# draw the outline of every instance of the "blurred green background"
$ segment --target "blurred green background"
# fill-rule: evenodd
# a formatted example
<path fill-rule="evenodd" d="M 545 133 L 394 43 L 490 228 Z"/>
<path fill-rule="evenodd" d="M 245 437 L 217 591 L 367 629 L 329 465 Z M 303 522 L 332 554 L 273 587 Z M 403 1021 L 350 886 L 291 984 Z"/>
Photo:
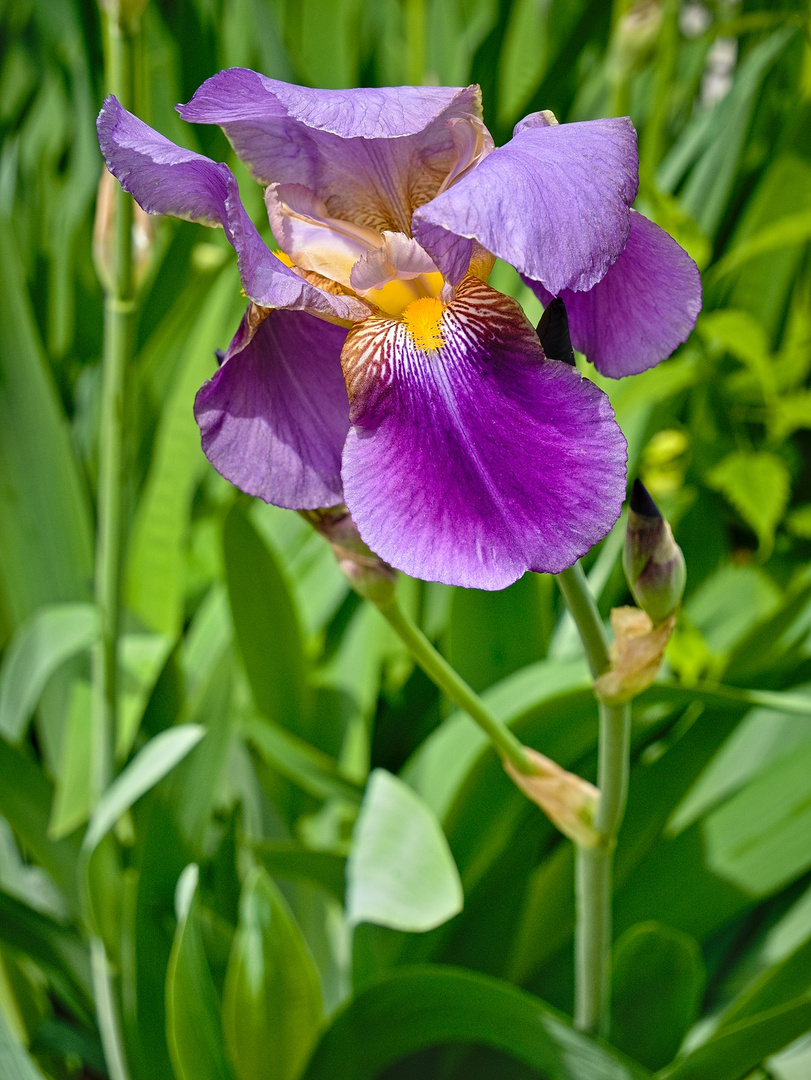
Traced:
<path fill-rule="evenodd" d="M 526 112 L 551 108 L 561 122 L 630 114 L 640 134 L 640 209 L 672 233 L 701 266 L 705 307 L 691 340 L 656 370 L 613 384 L 581 365 L 610 395 L 630 445 L 630 475 L 640 475 L 673 525 L 688 565 L 687 593 L 662 682 L 635 703 L 632 796 L 617 859 L 614 1045 L 649 1069 L 665 1069 L 690 1031 L 681 1077 L 806 1079 L 811 1073 L 810 1045 L 782 1048 L 811 1027 L 811 471 L 811 8 L 807 2 L 529 0 L 151 0 L 140 21 L 135 112 L 172 140 L 233 165 L 252 219 L 264 221 L 262 198 L 219 131 L 186 126 L 172 109 L 219 68 L 247 65 L 276 78 L 323 87 L 479 82 L 486 122 L 500 145 Z M 429 1038 L 402 1004 L 433 992 L 390 975 L 376 1015 L 360 991 L 371 980 L 414 964 L 454 965 L 523 987 L 565 1013 L 571 1011 L 572 850 L 504 778 L 497 761 L 418 670 L 376 613 L 348 591 L 327 546 L 297 515 L 247 500 L 211 470 L 201 453 L 191 400 L 235 330 L 244 304 L 232 253 L 220 231 L 138 215 L 135 235 L 139 285 L 136 353 L 128 375 L 125 604 L 117 768 L 163 732 L 206 730 L 198 747 L 175 747 L 181 764 L 117 807 L 89 872 L 133 1080 L 295 1080 L 298 1058 L 265 1052 L 283 1029 L 305 1055 L 321 1021 L 274 1012 L 274 966 L 310 947 L 328 1018 L 348 998 L 370 1040 L 369 1072 L 340 1071 L 349 1031 L 329 1025 L 306 1077 L 553 1077 L 601 1080 L 609 1064 L 550 1064 L 477 1023 L 472 1001 L 456 1034 Z M 92 591 L 103 297 L 94 262 L 107 257 L 95 117 L 104 95 L 103 19 L 92 0 L 0 0 L 0 1077 L 106 1076 L 81 906 L 82 840 L 93 803 L 88 649 L 97 637 Z M 593 779 L 596 720 L 587 675 L 551 578 L 530 574 L 502 593 L 488 594 L 400 579 L 401 598 L 432 640 L 529 744 Z M 427 934 L 342 921 L 345 861 L 368 771 L 376 766 L 402 776 L 441 821 L 465 891 L 465 911 Z M 603 614 L 629 599 L 619 565 L 623 523 L 585 560 Z M 541 308 L 511 269 L 499 262 L 490 283 L 519 299 L 534 322 Z M 278 915 L 280 895 L 295 918 L 290 926 Z M 266 966 L 245 976 L 257 948 Z"/>

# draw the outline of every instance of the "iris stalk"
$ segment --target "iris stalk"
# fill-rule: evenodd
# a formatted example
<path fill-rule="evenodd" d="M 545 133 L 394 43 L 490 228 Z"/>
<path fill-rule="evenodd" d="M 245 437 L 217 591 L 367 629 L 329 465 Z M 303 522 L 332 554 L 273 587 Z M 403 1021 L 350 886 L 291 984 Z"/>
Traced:
<path fill-rule="evenodd" d="M 600 797 L 594 823 L 600 842 L 590 849 L 576 844 L 575 881 L 576 907 L 575 949 L 575 1025 L 585 1032 L 607 1036 L 610 1018 L 610 964 L 612 929 L 612 877 L 614 852 L 627 801 L 630 748 L 630 708 L 629 704 L 613 705 L 601 701 L 599 705 L 598 784 Z M 578 628 L 592 675 L 595 679 L 609 668 L 608 647 L 604 629 L 581 566 L 577 563 L 557 576 L 564 599 Z"/>
<path fill-rule="evenodd" d="M 97 798 L 108 786 L 114 773 L 114 750 L 117 727 L 117 675 L 121 582 L 122 538 L 123 445 L 126 373 L 132 350 L 135 309 L 132 241 L 133 199 L 120 188 L 116 188 L 114 202 L 112 280 L 105 285 L 104 325 L 97 503 L 97 533 L 94 593 L 101 617 L 101 642 L 94 656 L 93 678 L 95 722 L 92 785 Z M 114 983 L 102 939 L 94 931 L 90 932 L 94 999 L 104 1055 L 111 1080 L 129 1080 Z M 108 90 L 129 104 L 134 98 L 135 29 L 120 2 L 106 6 L 107 51 L 106 56 Z"/>
<path fill-rule="evenodd" d="M 375 605 L 404 643 L 419 666 L 441 691 L 472 718 L 488 737 L 499 754 L 510 761 L 519 772 L 530 775 L 536 771 L 526 754 L 521 743 L 509 729 L 490 712 L 482 700 L 441 655 L 395 600 Z"/>

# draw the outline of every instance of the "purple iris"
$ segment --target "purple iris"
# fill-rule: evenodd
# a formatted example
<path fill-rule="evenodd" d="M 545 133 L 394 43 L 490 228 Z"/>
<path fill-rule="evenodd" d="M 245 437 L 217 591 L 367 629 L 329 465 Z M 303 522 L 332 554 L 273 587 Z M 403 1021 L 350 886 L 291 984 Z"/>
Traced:
<path fill-rule="evenodd" d="M 671 237 L 630 208 L 637 193 L 636 132 L 627 118 L 557 125 L 548 113 L 525 117 L 506 146 L 497 149 L 482 122 L 478 87 L 309 90 L 236 68 L 214 75 L 179 112 L 188 121 L 219 124 L 264 191 L 278 253 L 266 247 L 240 202 L 236 179 L 227 167 L 174 145 L 108 98 L 98 118 L 98 133 L 108 168 L 146 211 L 222 226 L 237 253 L 242 284 L 250 305 L 218 371 L 196 396 L 195 409 L 205 453 L 218 471 L 242 490 L 280 506 L 303 510 L 346 503 L 365 543 L 390 564 L 416 577 L 488 589 L 502 588 L 529 570 L 559 573 L 605 535 L 618 517 L 625 492 L 626 444 L 605 394 L 566 363 L 545 358 L 536 333 L 516 303 L 485 284 L 496 255 L 515 266 L 545 303 L 555 295 L 566 299 L 573 342 L 605 375 L 622 376 L 653 366 L 688 337 L 701 306 L 697 267 Z"/>

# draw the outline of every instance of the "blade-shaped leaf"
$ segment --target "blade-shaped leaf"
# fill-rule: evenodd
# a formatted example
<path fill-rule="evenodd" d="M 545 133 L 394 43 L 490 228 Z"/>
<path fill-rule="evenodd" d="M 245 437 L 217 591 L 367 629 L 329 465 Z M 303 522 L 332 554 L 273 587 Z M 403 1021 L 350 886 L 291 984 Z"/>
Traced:
<path fill-rule="evenodd" d="M 97 640 L 100 630 L 98 609 L 91 603 L 52 604 L 41 608 L 18 628 L 4 657 L 0 675 L 0 734 L 11 742 L 19 742 L 49 677 L 65 660 L 89 647 Z"/>
<path fill-rule="evenodd" d="M 228 587 L 236 637 L 258 710 L 281 726 L 302 735 L 308 734 L 304 716 L 306 703 L 305 662 L 301 629 L 288 584 L 274 555 L 240 508 L 236 504 L 226 516 L 223 538 Z"/>
<path fill-rule="evenodd" d="M 433 812 L 410 787 L 384 770 L 378 768 L 371 775 L 355 827 L 347 868 L 347 917 L 352 924 L 367 922 L 406 931 L 426 931 L 442 924 L 459 912 L 463 905 L 462 885 L 445 836 Z"/>
<path fill-rule="evenodd" d="M 301 932 L 279 890 L 263 869 L 255 868 L 245 880 L 240 901 L 240 917 L 230 956 L 225 983 L 223 1006 L 223 1023 L 228 1052 L 239 1080 L 295 1080 L 315 1040 L 323 1015 L 319 976 Z"/>
<path fill-rule="evenodd" d="M 540 1000 L 504 982 L 477 973 L 439 966 L 406 968 L 382 978 L 361 992 L 337 1015 L 319 1043 L 301 1080 L 374 1080 L 386 1066 L 413 1052 L 442 1043 L 470 1043 L 497 1048 L 537 1070 L 539 1074 L 554 1080 L 642 1080 L 650 1075 L 643 1067 L 625 1061 L 619 1053 L 601 1045 L 573 1029 L 563 1017 Z"/>
<path fill-rule="evenodd" d="M 197 889 L 199 870 L 193 863 L 184 870 L 178 882 L 176 894 L 176 911 L 178 922 L 166 977 L 166 1010 L 167 1040 L 177 1080 L 234 1080 L 226 1057 L 220 1022 L 220 1007 L 204 950 L 197 917 Z"/>
<path fill-rule="evenodd" d="M 620 1049 L 651 1069 L 662 1067 L 673 1059 L 698 1012 L 705 979 L 700 949 L 695 939 L 658 923 L 650 922 L 635 926 L 625 933 L 615 947 L 613 966 L 611 1041 Z"/>
<path fill-rule="evenodd" d="M 25 1049 L 12 1034 L 2 1009 L 0 1009 L 0 1075 L 5 1080 L 44 1080 L 43 1074 Z"/>
<path fill-rule="evenodd" d="M 180 761 L 195 747 L 206 732 L 199 724 L 184 724 L 168 729 L 151 739 L 105 791 L 95 808 L 82 844 L 86 855 L 90 854 L 123 814 L 144 794 L 159 782 Z"/>

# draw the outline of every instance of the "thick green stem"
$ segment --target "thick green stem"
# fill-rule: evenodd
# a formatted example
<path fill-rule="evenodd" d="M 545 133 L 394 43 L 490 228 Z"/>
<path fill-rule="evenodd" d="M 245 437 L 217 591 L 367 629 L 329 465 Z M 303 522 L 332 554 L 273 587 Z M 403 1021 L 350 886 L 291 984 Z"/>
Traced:
<path fill-rule="evenodd" d="M 626 805 L 630 754 L 630 709 L 628 705 L 611 705 L 601 701 L 599 708 L 598 781 L 600 798 L 593 824 L 600 840 L 594 847 L 576 847 L 575 887 L 576 897 L 575 962 L 575 1024 L 581 1030 L 607 1036 L 610 1016 L 610 971 L 612 928 L 612 876 L 614 852 Z M 580 634 L 592 674 L 595 678 L 607 670 L 610 663 L 605 629 L 581 567 L 577 564 L 557 576 L 562 593 Z"/>
<path fill-rule="evenodd" d="M 510 761 L 520 773 L 533 774 L 536 770 L 528 759 L 521 743 L 505 725 L 492 714 L 482 700 L 448 663 L 395 600 L 377 604 L 380 611 L 407 647 L 417 663 L 441 691 L 472 718 L 489 738 L 500 755 Z"/>
<path fill-rule="evenodd" d="M 408 78 L 410 83 L 414 85 L 422 85 L 425 79 L 426 57 L 426 0 L 407 0 L 406 9 L 406 32 L 408 48 Z"/>

